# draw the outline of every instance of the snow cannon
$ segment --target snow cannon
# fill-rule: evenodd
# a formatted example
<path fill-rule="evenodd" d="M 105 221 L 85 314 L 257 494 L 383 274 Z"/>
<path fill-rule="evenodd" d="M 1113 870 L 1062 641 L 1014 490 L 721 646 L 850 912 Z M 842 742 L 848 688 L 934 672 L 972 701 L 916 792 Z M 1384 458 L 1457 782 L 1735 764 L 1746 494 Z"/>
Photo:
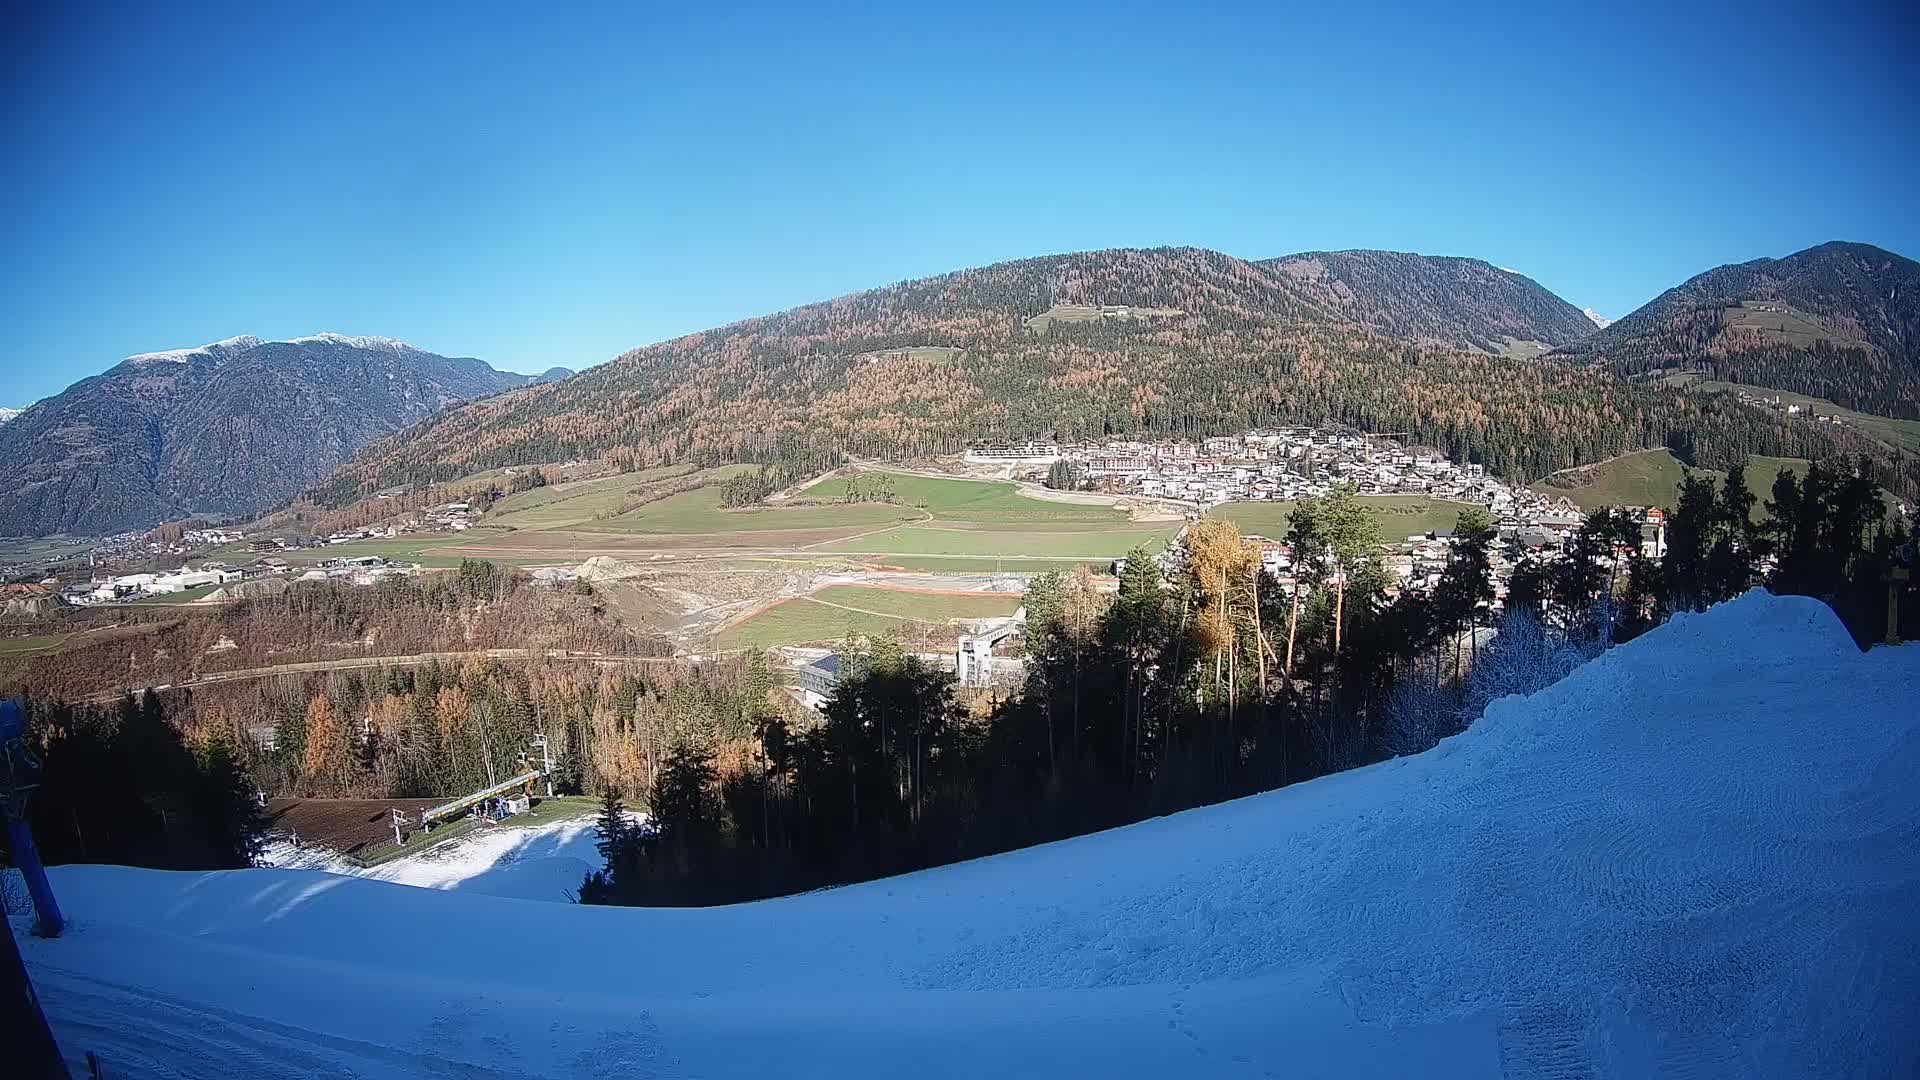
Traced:
<path fill-rule="evenodd" d="M 26 713 L 18 700 L 0 700 L 0 815 L 4 815 L 10 848 L 30 894 L 37 916 L 35 932 L 45 937 L 58 937 L 64 928 L 64 920 L 58 908 L 26 818 L 26 801 L 40 782 L 41 763 L 28 746 L 26 738 Z"/>

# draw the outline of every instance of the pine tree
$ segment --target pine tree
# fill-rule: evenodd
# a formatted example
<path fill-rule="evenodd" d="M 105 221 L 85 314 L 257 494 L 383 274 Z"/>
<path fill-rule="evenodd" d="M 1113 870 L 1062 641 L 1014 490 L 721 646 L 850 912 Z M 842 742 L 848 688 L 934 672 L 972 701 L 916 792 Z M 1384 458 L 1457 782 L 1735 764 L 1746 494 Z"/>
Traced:
<path fill-rule="evenodd" d="M 210 855 L 216 865 L 236 868 L 252 866 L 265 848 L 266 823 L 261 817 L 253 783 L 240 763 L 231 742 L 224 732 L 215 730 L 200 748 L 199 765 L 201 776 L 198 813 L 205 831 Z"/>
<path fill-rule="evenodd" d="M 603 791 L 600 810 L 596 819 L 596 849 L 616 878 L 618 869 L 626 861 L 633 850 L 635 842 L 635 827 L 627 815 L 622 798 L 617 788 L 610 786 Z"/>
<path fill-rule="evenodd" d="M 708 845 L 718 831 L 719 820 L 715 800 L 716 777 L 711 752 L 702 743 L 684 739 L 671 748 L 657 775 L 650 800 L 651 813 L 661 841 L 672 854 L 684 873 L 696 858 L 704 854 Z"/>

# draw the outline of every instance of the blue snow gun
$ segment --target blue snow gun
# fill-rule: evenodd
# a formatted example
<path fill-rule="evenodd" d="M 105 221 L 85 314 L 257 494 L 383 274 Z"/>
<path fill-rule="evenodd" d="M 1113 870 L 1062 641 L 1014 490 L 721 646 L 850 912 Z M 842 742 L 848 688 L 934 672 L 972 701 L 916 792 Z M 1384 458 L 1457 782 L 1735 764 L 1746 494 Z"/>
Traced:
<path fill-rule="evenodd" d="M 4 814 L 9 846 L 15 863 L 23 876 L 37 915 L 36 934 L 57 938 L 64 928 L 64 922 L 38 854 L 26 815 L 26 802 L 33 789 L 39 785 L 41 763 L 28 746 L 26 738 L 26 714 L 18 700 L 0 700 L 0 813 Z"/>

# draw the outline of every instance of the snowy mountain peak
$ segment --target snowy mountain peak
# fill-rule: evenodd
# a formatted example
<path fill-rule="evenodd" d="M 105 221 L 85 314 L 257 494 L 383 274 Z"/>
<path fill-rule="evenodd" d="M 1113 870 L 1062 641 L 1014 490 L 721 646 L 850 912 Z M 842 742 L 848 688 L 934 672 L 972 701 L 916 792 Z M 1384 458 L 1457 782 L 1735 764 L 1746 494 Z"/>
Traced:
<path fill-rule="evenodd" d="M 1613 320 L 1599 313 L 1592 308 L 1582 308 L 1582 313 L 1600 329 L 1604 329 L 1612 324 Z"/>
<path fill-rule="evenodd" d="M 239 352 L 256 347 L 263 343 L 259 338 L 249 335 L 241 335 L 195 347 L 137 354 L 125 358 L 128 362 L 139 363 L 167 362 L 182 363 L 197 355 L 218 355 L 231 352 Z"/>
<path fill-rule="evenodd" d="M 24 411 L 23 409 L 0 407 L 0 424 L 5 424 L 18 416 Z"/>
<path fill-rule="evenodd" d="M 410 343 L 389 337 L 347 335 L 329 331 L 280 341 L 269 342 L 252 335 L 242 335 L 195 347 L 143 353 L 127 357 L 127 362 L 142 364 L 165 362 L 182 363 L 199 356 L 209 356 L 219 360 L 229 354 L 243 352 L 265 344 L 325 344 L 340 345 L 359 349 L 392 352 L 424 352 Z"/>
<path fill-rule="evenodd" d="M 329 331 L 323 331 L 316 334 L 290 339 L 287 344 L 336 344 L 362 349 L 372 349 L 390 351 L 424 351 L 411 344 L 394 338 L 379 336 L 361 336 L 345 335 Z"/>

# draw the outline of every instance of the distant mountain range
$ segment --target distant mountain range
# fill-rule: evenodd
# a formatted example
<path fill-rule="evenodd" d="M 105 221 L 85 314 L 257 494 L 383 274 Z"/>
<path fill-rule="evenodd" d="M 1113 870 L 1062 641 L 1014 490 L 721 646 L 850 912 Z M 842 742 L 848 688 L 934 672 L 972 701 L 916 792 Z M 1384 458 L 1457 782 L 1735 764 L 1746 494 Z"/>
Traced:
<path fill-rule="evenodd" d="M 1520 481 L 1641 448 L 1666 445 L 1689 461 L 1723 467 L 1745 455 L 1878 454 L 1889 488 L 1920 491 L 1920 466 L 1853 430 L 1804 423 L 1654 377 L 1674 370 L 1812 394 L 1881 415 L 1920 417 L 1920 276 L 1913 261 L 1867 245 L 1836 243 L 1701 273 L 1616 323 L 1575 307 L 1520 273 L 1472 259 L 1365 250 L 1310 252 L 1253 262 L 1199 248 L 1121 249 L 1026 259 L 892 285 L 647 346 L 576 376 L 561 368 L 530 378 L 388 340 L 326 334 L 280 343 L 241 337 L 190 349 L 140 355 L 30 408 L 0 429 L 0 533 L 108 533 L 194 513 L 249 514 L 305 489 L 336 505 L 393 484 L 435 482 L 498 466 L 547 462 L 623 448 L 645 463 L 702 460 L 829 462 L 845 456 L 912 456 L 955 452 L 972 443 L 1053 433 L 1069 438 L 1132 434 L 1191 436 L 1272 424 L 1329 422 L 1400 433 Z"/>
<path fill-rule="evenodd" d="M 16 408 L 10 408 L 0 407 L 0 425 L 4 425 L 19 416 L 24 410 Z"/>
<path fill-rule="evenodd" d="M 1595 334 L 1561 350 L 1566 357 L 1601 364 L 1629 377 L 1674 370 L 1696 370 L 1716 378 L 1823 397 L 1860 411 L 1899 418 L 1920 419 L 1920 263 L 1870 245 L 1832 241 L 1788 256 L 1723 266 L 1695 276 Z"/>
<path fill-rule="evenodd" d="M 22 411 L 0 428 L 0 534 L 107 534 L 197 514 L 247 515 L 284 500 L 321 479 L 363 445 L 468 400 L 565 376 L 561 368 L 536 378 L 496 370 L 478 359 L 441 357 L 395 339 L 325 333 L 278 343 L 242 336 L 194 348 L 139 354 Z"/>
<path fill-rule="evenodd" d="M 464 406 L 408 432 L 373 444 L 314 494 L 338 505 L 392 484 L 440 481 L 488 469 L 631 449 L 637 461 L 784 461 L 812 465 L 857 457 L 950 454 L 978 442 L 1035 437 L 1197 436 L 1266 425 L 1335 423 L 1400 434 L 1522 482 L 1563 468 L 1663 444 L 1694 463 L 1724 467 L 1750 453 L 1803 457 L 1885 449 L 1852 433 L 1738 405 L 1726 395 L 1681 391 L 1592 360 L 1594 341 L 1632 331 L 1634 319 L 1606 327 L 1523 275 L 1476 260 L 1379 251 L 1310 252 L 1258 262 L 1193 247 L 1097 251 L 1021 260 L 892 285 L 647 346 L 565 381 Z"/>
<path fill-rule="evenodd" d="M 1599 329 L 1604 329 L 1612 324 L 1613 320 L 1601 314 L 1590 307 L 1582 309 L 1582 313 Z"/>

